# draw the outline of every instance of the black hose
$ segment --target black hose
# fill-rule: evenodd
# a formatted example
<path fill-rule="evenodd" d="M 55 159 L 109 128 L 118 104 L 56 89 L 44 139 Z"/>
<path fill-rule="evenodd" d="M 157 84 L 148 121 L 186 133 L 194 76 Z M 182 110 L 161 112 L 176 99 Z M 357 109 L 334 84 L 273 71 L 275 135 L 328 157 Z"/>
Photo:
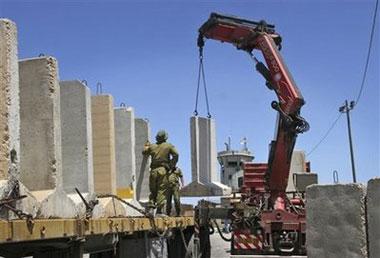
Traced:
<path fill-rule="evenodd" d="M 215 220 L 213 220 L 214 223 L 217 229 L 220 236 L 223 240 L 227 242 L 231 242 L 232 241 L 232 237 L 230 238 L 226 238 L 221 231 L 219 227 L 219 226 Z"/>

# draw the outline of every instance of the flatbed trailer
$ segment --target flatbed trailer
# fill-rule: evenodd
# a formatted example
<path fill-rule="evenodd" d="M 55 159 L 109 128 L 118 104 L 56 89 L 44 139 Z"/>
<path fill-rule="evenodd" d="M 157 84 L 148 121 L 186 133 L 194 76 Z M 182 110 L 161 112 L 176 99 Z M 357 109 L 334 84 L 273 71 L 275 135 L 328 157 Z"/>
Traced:
<path fill-rule="evenodd" d="M 56 258 L 61 257 L 83 257 L 83 254 L 89 253 L 91 258 L 100 257 L 104 258 L 113 257 L 146 257 L 146 247 L 148 239 L 155 239 L 166 240 L 168 257 L 184 257 L 187 245 L 193 232 L 194 221 L 194 217 L 161 217 L 152 219 L 143 217 L 114 217 L 110 218 L 90 219 L 35 219 L 31 221 L 25 220 L 18 220 L 0 221 L 0 257 L 4 257 L 9 258 L 31 256 L 39 258 L 52 257 Z"/>

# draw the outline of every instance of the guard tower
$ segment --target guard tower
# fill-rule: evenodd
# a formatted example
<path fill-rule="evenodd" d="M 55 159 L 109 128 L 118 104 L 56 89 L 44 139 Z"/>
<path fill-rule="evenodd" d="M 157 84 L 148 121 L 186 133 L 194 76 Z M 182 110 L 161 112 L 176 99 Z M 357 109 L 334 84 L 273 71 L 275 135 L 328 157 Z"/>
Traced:
<path fill-rule="evenodd" d="M 242 139 L 241 143 L 244 147 L 240 150 L 231 150 L 231 139 L 232 138 L 228 137 L 228 142 L 224 144 L 226 145 L 226 150 L 218 152 L 218 160 L 221 167 L 220 172 L 221 183 L 231 187 L 233 192 L 239 191 L 240 188 L 243 184 L 243 174 L 242 163 L 247 162 L 251 162 L 255 158 L 248 149 L 247 144 L 247 139 L 245 138 Z"/>

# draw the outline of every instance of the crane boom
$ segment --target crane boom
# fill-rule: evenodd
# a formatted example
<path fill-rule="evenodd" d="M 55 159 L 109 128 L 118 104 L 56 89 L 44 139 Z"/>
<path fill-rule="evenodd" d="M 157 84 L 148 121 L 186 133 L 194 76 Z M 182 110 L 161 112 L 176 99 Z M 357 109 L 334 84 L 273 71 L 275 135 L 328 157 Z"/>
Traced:
<path fill-rule="evenodd" d="M 291 158 L 298 134 L 307 131 L 309 127 L 308 123 L 300 116 L 300 111 L 305 102 L 280 53 L 282 38 L 275 30 L 275 26 L 262 21 L 256 22 L 232 16 L 228 16 L 212 13 L 209 18 L 199 29 L 198 41 L 200 60 L 203 61 L 203 50 L 205 39 L 211 39 L 232 44 L 239 50 L 247 52 L 256 64 L 256 70 L 265 78 L 267 87 L 275 92 L 277 99 L 270 104 L 277 112 L 277 120 L 275 137 L 270 145 L 268 163 L 243 163 L 243 183 L 240 189 L 240 197 L 233 196 L 230 200 L 231 207 L 225 211 L 221 208 L 212 208 L 199 204 L 196 219 L 204 225 L 208 225 L 210 218 L 231 219 L 232 236 L 231 255 L 253 255 L 274 254 L 279 255 L 306 254 L 306 214 L 304 198 L 304 192 L 286 192 L 290 168 Z M 264 62 L 259 61 L 253 54 L 254 49 L 260 51 L 264 58 Z M 248 239 L 252 244 L 247 246 Z"/>
<path fill-rule="evenodd" d="M 275 26 L 268 24 L 264 21 L 256 22 L 231 16 L 220 15 L 216 13 L 212 13 L 209 18 L 199 29 L 198 45 L 202 50 L 204 43 L 204 38 L 212 39 L 233 44 L 237 49 L 246 51 L 252 56 L 256 63 L 256 69 L 266 80 L 266 85 L 276 93 L 278 101 L 273 101 L 271 106 L 278 112 L 278 118 L 276 132 L 276 138 L 271 142 L 268 163 L 268 170 L 266 174 L 266 188 L 271 194 L 274 199 L 280 196 L 284 196 L 286 190 L 290 168 L 291 157 L 296 140 L 297 134 L 307 131 L 309 127 L 307 122 L 300 115 L 300 109 L 305 103 L 303 97 L 300 92 L 280 54 L 281 44 L 282 39 L 275 31 Z M 258 50 L 262 52 L 267 66 L 255 58 L 252 53 L 253 50 Z"/>

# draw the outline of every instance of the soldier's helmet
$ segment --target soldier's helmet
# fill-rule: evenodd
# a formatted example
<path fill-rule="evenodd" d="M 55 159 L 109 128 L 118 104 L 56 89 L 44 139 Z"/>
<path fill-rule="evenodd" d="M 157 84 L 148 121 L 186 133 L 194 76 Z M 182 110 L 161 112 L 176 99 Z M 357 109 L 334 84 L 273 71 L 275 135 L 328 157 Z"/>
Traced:
<path fill-rule="evenodd" d="M 168 135 L 166 131 L 162 130 L 161 130 L 157 133 L 156 137 L 156 141 L 159 143 L 165 142 L 168 139 Z"/>

